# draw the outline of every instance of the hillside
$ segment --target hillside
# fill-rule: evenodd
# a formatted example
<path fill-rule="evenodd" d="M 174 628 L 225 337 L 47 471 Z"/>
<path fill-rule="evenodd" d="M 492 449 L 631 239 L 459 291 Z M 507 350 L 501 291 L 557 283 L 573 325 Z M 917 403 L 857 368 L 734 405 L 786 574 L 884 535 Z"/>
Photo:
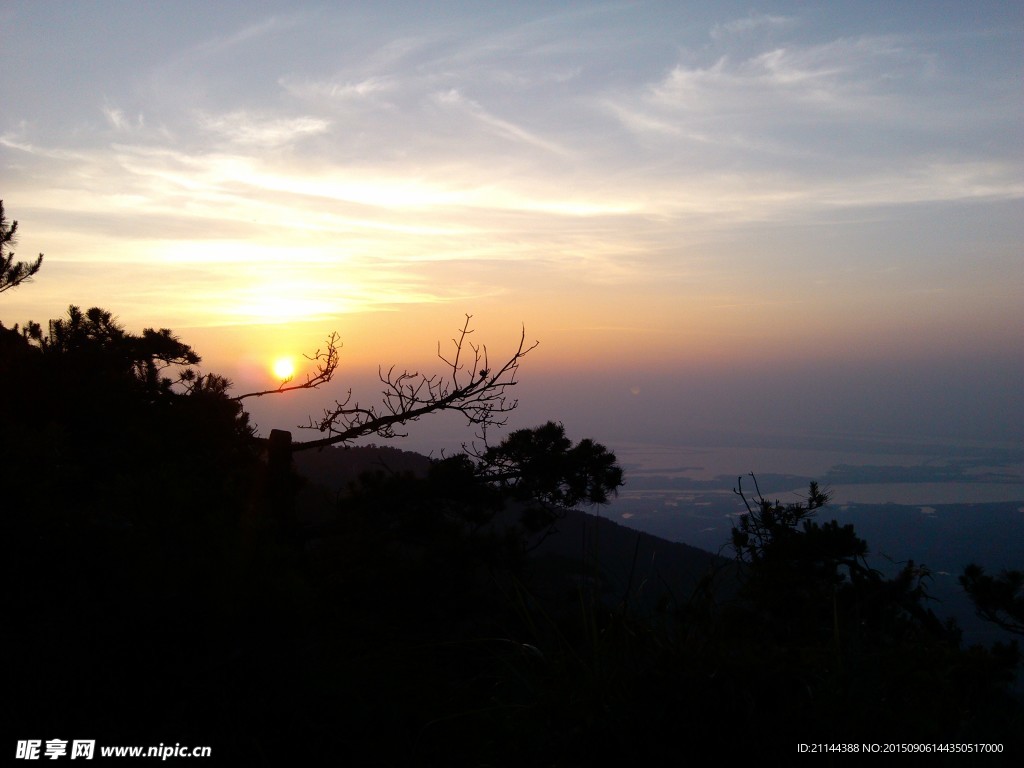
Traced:
<path fill-rule="evenodd" d="M 548 533 L 534 537 L 523 581 L 530 590 L 553 597 L 574 597 L 584 581 L 610 604 L 627 603 L 635 607 L 653 608 L 660 599 L 687 600 L 703 578 L 716 573 L 719 582 L 728 582 L 732 561 L 686 544 L 671 541 L 627 527 L 600 515 L 600 506 L 593 511 L 568 510 Z M 333 504 L 365 473 L 425 475 L 430 463 L 428 456 L 388 446 L 356 446 L 295 453 L 296 471 L 307 481 L 300 491 L 296 511 L 314 543 L 323 535 L 323 526 L 331 517 Z M 519 513 L 514 504 L 495 517 L 495 526 L 510 525 Z"/>

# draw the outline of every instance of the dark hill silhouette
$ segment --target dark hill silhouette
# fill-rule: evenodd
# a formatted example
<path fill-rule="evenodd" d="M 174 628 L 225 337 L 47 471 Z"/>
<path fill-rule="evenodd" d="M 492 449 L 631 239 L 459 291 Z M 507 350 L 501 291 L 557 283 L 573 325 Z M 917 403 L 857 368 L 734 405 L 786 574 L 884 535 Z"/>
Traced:
<path fill-rule="evenodd" d="M 557 524 L 557 533 L 544 539 L 536 551 L 535 571 L 545 573 L 550 560 L 560 560 L 570 567 L 578 567 L 579 578 L 592 579 L 597 578 L 603 601 L 612 605 L 624 604 L 647 611 L 653 609 L 662 599 L 688 600 L 709 576 L 715 576 L 723 598 L 730 591 L 725 587 L 731 580 L 733 561 L 686 544 L 669 541 L 628 527 L 594 513 L 570 509 Z"/>
<path fill-rule="evenodd" d="M 530 589 L 552 600 L 574 597 L 584 580 L 590 589 L 596 587 L 603 600 L 609 604 L 624 603 L 650 610 L 667 595 L 685 601 L 710 573 L 720 574 L 720 582 L 728 583 L 733 561 L 686 544 L 674 542 L 627 527 L 600 515 L 599 511 L 567 510 L 552 530 L 534 537 L 524 579 Z M 426 475 L 432 459 L 419 453 L 386 446 L 373 445 L 329 448 L 295 453 L 296 472 L 306 480 L 299 494 L 295 512 L 313 542 L 322 535 L 324 523 L 332 517 L 335 501 L 366 473 Z M 520 509 L 514 504 L 495 518 L 495 526 L 512 525 Z"/>

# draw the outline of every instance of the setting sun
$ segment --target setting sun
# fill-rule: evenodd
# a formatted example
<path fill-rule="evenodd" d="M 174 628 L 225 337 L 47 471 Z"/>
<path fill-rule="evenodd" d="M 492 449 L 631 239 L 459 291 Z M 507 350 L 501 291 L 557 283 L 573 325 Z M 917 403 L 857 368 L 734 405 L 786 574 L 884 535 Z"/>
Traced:
<path fill-rule="evenodd" d="M 273 366 L 274 375 L 279 379 L 284 380 L 291 379 L 295 373 L 295 366 L 293 360 L 289 357 L 282 357 L 274 361 Z"/>

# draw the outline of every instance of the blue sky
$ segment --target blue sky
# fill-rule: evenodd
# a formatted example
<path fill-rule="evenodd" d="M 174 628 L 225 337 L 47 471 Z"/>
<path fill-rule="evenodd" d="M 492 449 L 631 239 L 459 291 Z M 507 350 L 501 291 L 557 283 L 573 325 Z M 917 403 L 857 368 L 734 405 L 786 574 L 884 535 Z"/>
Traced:
<path fill-rule="evenodd" d="M 1024 54 L 1024 7 L 1019 3 L 224 3 L 6 2 L 0 8 L 4 109 L 0 115 L 0 197 L 21 226 L 19 254 L 47 253 L 37 282 L 4 295 L 0 318 L 5 324 L 56 316 L 70 303 L 105 306 L 131 327 L 170 326 L 198 348 L 210 367 L 255 385 L 275 356 L 310 350 L 332 329 L 340 331 L 353 372 L 380 362 L 425 361 L 469 312 L 495 346 L 516 340 L 522 323 L 541 343 L 523 377 L 535 376 L 538 417 L 565 406 L 581 428 L 630 437 L 652 428 L 675 434 L 730 418 L 806 428 L 834 415 L 843 429 L 935 429 L 945 418 L 950 434 L 1018 438 L 1024 343 Z M 739 418 L 753 397 L 765 408 Z M 667 420 L 678 400 L 694 405 Z M 564 380 L 567 365 L 584 380 Z"/>

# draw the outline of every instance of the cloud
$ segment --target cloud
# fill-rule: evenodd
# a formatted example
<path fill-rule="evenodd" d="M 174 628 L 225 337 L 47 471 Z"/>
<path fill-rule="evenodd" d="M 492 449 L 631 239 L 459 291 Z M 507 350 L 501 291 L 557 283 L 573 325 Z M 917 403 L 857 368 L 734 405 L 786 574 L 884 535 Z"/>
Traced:
<path fill-rule="evenodd" d="M 396 90 L 397 82 L 392 76 L 370 76 L 358 81 L 316 80 L 295 80 L 283 77 L 279 82 L 287 92 L 297 97 L 310 100 L 323 99 L 342 101 L 361 99 Z"/>
<path fill-rule="evenodd" d="M 488 111 L 475 101 L 466 98 L 456 89 L 449 90 L 435 94 L 436 101 L 440 104 L 454 107 L 486 126 L 494 133 L 505 139 L 518 143 L 522 143 L 554 154 L 564 155 L 569 153 L 566 149 L 555 142 L 550 141 L 509 121 L 498 117 Z"/>
<path fill-rule="evenodd" d="M 202 115 L 198 121 L 203 129 L 227 139 L 230 143 L 252 147 L 277 147 L 293 143 L 301 138 L 326 132 L 330 126 L 330 122 L 321 118 L 309 116 L 283 117 L 265 117 L 240 110 L 220 115 Z"/>
<path fill-rule="evenodd" d="M 649 105 L 665 109 L 704 112 L 752 112 L 796 106 L 815 109 L 821 114 L 838 111 L 846 115 L 861 112 L 861 119 L 868 119 L 870 112 L 892 102 L 899 93 L 899 79 L 922 79 L 925 63 L 920 55 L 901 46 L 892 38 L 840 39 L 823 44 L 778 46 L 740 58 L 723 55 L 707 66 L 678 64 L 662 79 L 647 88 L 644 99 Z"/>
<path fill-rule="evenodd" d="M 795 19 L 791 17 L 764 14 L 752 11 L 745 17 L 727 22 L 716 24 L 710 29 L 710 34 L 713 39 L 718 40 L 731 37 L 742 36 L 758 30 L 772 30 L 785 28 L 794 25 Z"/>
<path fill-rule="evenodd" d="M 104 106 L 102 111 L 107 121 L 115 130 L 122 131 L 130 131 L 144 128 L 145 124 L 144 116 L 140 113 L 134 120 L 126 117 L 123 110 L 108 106 Z"/>
<path fill-rule="evenodd" d="M 909 38 L 885 35 L 834 39 L 826 42 L 792 41 L 760 48 L 751 47 L 742 55 L 712 51 L 697 56 L 686 52 L 662 75 L 634 88 L 609 91 L 594 103 L 631 138 L 634 167 L 647 173 L 645 208 L 673 215 L 714 211 L 731 219 L 746 210 L 750 220 L 798 215 L 802 205 L 806 216 L 830 206 L 896 205 L 945 200 L 1016 199 L 1020 194 L 1021 163 L 1002 149 L 1010 121 L 1004 101 L 983 99 L 936 78 L 937 54 Z M 989 86 L 997 94 L 1002 86 Z"/>
<path fill-rule="evenodd" d="M 17 136 L 12 134 L 4 134 L 0 136 L 0 145 L 12 149 L 29 154 L 39 154 L 39 151 L 35 145 L 23 140 Z"/>

